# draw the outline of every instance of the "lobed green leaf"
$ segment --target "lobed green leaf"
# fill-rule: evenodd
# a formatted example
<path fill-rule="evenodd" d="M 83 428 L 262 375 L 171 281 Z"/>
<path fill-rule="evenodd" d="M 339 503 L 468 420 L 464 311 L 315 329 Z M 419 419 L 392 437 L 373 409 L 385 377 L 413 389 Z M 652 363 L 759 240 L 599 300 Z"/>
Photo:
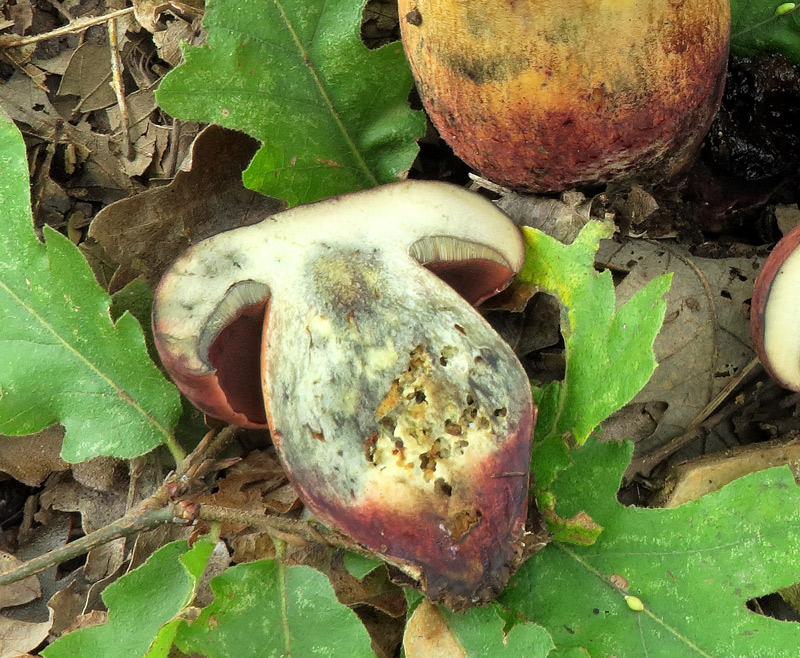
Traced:
<path fill-rule="evenodd" d="M 179 623 L 178 615 L 189 605 L 195 594 L 198 583 L 214 545 L 210 540 L 200 540 L 190 549 L 185 541 L 174 542 L 159 549 L 140 567 L 129 573 L 107 587 L 101 596 L 108 609 L 108 619 L 105 624 L 78 630 L 60 638 L 42 652 L 43 658 L 73 658 L 77 656 L 113 658 L 167 658 Z"/>
<path fill-rule="evenodd" d="M 210 0 L 206 5 L 207 46 L 184 48 L 185 63 L 164 77 L 157 95 L 160 106 L 175 117 L 211 122 L 242 131 L 260 140 L 262 145 L 244 175 L 245 186 L 260 193 L 286 199 L 291 206 L 403 179 L 418 151 L 416 140 L 424 131 L 424 114 L 410 110 L 406 101 L 412 85 L 411 74 L 399 41 L 370 52 L 360 40 L 361 17 L 365 0 Z"/>
<path fill-rule="evenodd" d="M 800 644 L 800 625 L 757 615 L 745 605 L 749 598 L 765 595 L 800 580 L 800 491 L 787 468 L 770 469 L 744 477 L 716 492 L 676 509 L 646 509 L 622 506 L 615 496 L 633 446 L 592 440 L 571 452 L 572 464 L 561 472 L 553 487 L 558 515 L 567 516 L 584 509 L 606 529 L 592 546 L 572 546 L 555 541 L 524 564 L 499 599 L 504 606 L 543 625 L 552 634 L 557 647 L 552 656 L 571 656 L 584 649 L 592 656 L 646 656 L 650 658 L 758 656 L 762 658 L 791 658 Z M 627 604 L 625 595 L 637 596 L 645 608 L 638 612 Z"/>
<path fill-rule="evenodd" d="M 190 626 L 184 625 L 179 629 L 175 644 L 187 655 L 195 652 L 211 658 L 253 658 L 267 656 L 308 656 L 323 655 L 332 658 L 374 658 L 368 633 L 353 611 L 339 603 L 327 578 L 319 572 L 304 566 L 287 566 L 274 560 L 262 560 L 228 569 L 209 583 L 216 598 Z"/>
<path fill-rule="evenodd" d="M 141 328 L 131 314 L 123 314 L 115 323 L 111 320 L 108 295 L 100 288 L 80 251 L 65 237 L 45 225 L 45 243 L 38 241 L 32 224 L 25 149 L 21 136 L 11 121 L 0 112 L 0 317 L 0 434 L 28 435 L 60 422 L 66 430 L 61 457 L 73 463 L 104 454 L 126 459 L 143 454 L 169 440 L 180 411 L 179 394 L 148 358 Z"/>
<path fill-rule="evenodd" d="M 539 411 L 535 435 L 536 446 L 532 464 L 539 490 L 547 489 L 559 470 L 569 463 L 564 442 L 582 444 L 604 419 L 630 401 L 649 379 L 656 367 L 652 346 L 663 321 L 666 306 L 663 296 L 670 286 L 671 276 L 665 275 L 650 282 L 619 309 L 615 308 L 615 293 L 611 273 L 594 271 L 594 256 L 600 240 L 614 234 L 611 223 L 589 222 L 570 245 L 565 245 L 537 230 L 524 229 L 527 250 L 525 265 L 519 276 L 520 281 L 557 296 L 562 304 L 561 330 L 565 343 L 566 373 L 563 381 L 533 391 Z"/>

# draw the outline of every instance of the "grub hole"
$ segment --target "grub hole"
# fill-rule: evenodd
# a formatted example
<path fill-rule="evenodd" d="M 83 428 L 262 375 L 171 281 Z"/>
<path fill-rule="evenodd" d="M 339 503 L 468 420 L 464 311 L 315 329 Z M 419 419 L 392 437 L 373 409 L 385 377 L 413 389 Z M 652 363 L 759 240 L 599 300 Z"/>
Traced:
<path fill-rule="evenodd" d="M 438 494 L 443 495 L 448 497 L 452 495 L 452 486 L 440 477 L 435 480 L 434 485 L 434 489 Z"/>

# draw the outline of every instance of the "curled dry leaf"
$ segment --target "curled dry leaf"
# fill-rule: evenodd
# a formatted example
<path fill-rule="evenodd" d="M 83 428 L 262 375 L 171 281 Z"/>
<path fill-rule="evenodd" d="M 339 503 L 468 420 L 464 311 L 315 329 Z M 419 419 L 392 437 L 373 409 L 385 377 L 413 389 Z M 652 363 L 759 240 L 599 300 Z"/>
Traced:
<path fill-rule="evenodd" d="M 0 658 L 19 658 L 20 655 L 33 650 L 45 640 L 52 625 L 52 619 L 39 623 L 16 620 L 0 615 Z"/>
<path fill-rule="evenodd" d="M 751 473 L 769 468 L 786 465 L 790 466 L 797 480 L 800 480 L 800 439 L 796 438 L 788 442 L 774 441 L 746 446 L 685 461 L 671 466 L 667 474 L 665 484 L 657 496 L 649 502 L 652 506 L 667 507 L 676 507 L 719 489 L 736 479 Z"/>
<path fill-rule="evenodd" d="M 258 143 L 246 135 L 211 125 L 197 137 L 192 146 L 189 171 L 179 171 L 169 186 L 153 189 L 105 207 L 93 220 L 87 235 L 99 241 L 110 257 L 120 265 L 109 286 L 113 292 L 139 276 L 143 276 L 151 285 L 155 285 L 174 258 L 192 244 L 221 231 L 250 224 L 282 208 L 281 202 L 245 189 L 241 181 L 241 173 L 257 149 Z"/>
<path fill-rule="evenodd" d="M 591 218 L 591 210 L 595 198 L 587 199 L 582 193 L 575 191 L 565 191 L 558 200 L 534 195 L 505 192 L 494 203 L 505 212 L 520 226 L 526 226 L 537 229 L 566 244 L 571 244 L 580 231 Z"/>

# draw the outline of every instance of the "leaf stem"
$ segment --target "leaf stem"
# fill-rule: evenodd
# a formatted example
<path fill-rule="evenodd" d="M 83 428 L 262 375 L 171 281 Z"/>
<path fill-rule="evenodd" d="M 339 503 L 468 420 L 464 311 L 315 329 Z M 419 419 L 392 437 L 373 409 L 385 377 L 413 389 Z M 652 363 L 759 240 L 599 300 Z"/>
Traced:
<path fill-rule="evenodd" d="M 184 463 L 187 458 L 187 455 L 171 433 L 165 434 L 164 442 L 172 455 L 175 462 L 178 466 Z"/>

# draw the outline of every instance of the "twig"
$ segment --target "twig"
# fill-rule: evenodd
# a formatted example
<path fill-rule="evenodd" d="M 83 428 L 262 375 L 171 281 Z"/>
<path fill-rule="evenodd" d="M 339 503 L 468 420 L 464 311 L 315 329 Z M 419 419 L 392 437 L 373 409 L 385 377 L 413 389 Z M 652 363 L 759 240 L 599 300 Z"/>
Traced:
<path fill-rule="evenodd" d="M 173 117 L 172 130 L 172 137 L 170 143 L 170 147 L 165 161 L 164 172 L 167 178 L 174 178 L 177 166 L 177 161 L 182 123 L 179 120 Z"/>
<path fill-rule="evenodd" d="M 627 471 L 626 475 L 637 473 L 647 474 L 658 464 L 676 451 L 702 434 L 706 427 L 705 422 L 718 407 L 744 380 L 759 364 L 759 360 L 755 358 L 744 367 L 706 406 L 686 427 L 682 433 L 665 445 L 646 455 L 633 459 Z"/>
<path fill-rule="evenodd" d="M 157 492 L 139 504 L 136 511 L 130 513 L 102 528 L 62 547 L 54 550 L 21 565 L 15 569 L 0 575 L 0 586 L 12 583 L 84 554 L 92 549 L 121 537 L 127 536 L 171 522 L 185 522 L 185 518 L 175 509 L 170 499 L 170 483 L 184 480 L 189 472 L 203 464 L 225 446 L 235 435 L 237 428 L 230 426 L 218 432 L 210 431 L 189 455 L 179 460 L 175 474 L 162 485 Z"/>
<path fill-rule="evenodd" d="M 130 119 L 122 78 L 122 65 L 118 45 L 117 21 L 115 17 L 108 21 L 107 27 L 111 57 L 112 87 L 114 91 L 120 111 L 120 127 L 122 132 L 123 148 L 124 154 L 127 160 L 131 161 L 134 155 L 130 137 Z"/>
<path fill-rule="evenodd" d="M 139 504 L 137 510 L 106 526 L 62 547 L 29 561 L 12 570 L 0 575 L 0 586 L 8 585 L 46 570 L 51 567 L 79 556 L 100 545 L 168 523 L 184 523 L 198 519 L 219 523 L 227 522 L 240 523 L 270 534 L 279 539 L 291 536 L 320 544 L 344 548 L 375 559 L 382 559 L 378 555 L 366 549 L 349 538 L 333 531 L 319 528 L 313 523 L 249 512 L 237 509 L 211 505 L 199 506 L 195 503 L 181 501 L 173 503 L 171 499 L 194 475 L 202 475 L 203 469 L 234 437 L 238 428 L 229 426 L 218 432 L 214 431 L 207 433 L 192 453 L 180 462 L 174 474 L 170 476 L 157 492 Z"/>
<path fill-rule="evenodd" d="M 175 513 L 171 505 L 160 509 L 147 509 L 124 517 L 102 528 L 68 544 L 29 561 L 12 570 L 0 575 L 0 586 L 8 585 L 46 570 L 51 567 L 79 556 L 99 546 L 110 542 L 116 539 L 154 528 L 160 525 L 175 521 Z"/>
<path fill-rule="evenodd" d="M 288 535 L 301 538 L 308 541 L 347 549 L 373 559 L 383 559 L 379 555 L 367 549 L 345 536 L 326 529 L 323 534 L 312 523 L 219 506 L 204 504 L 200 506 L 198 518 L 206 521 L 227 522 L 243 524 L 269 534 Z"/>
<path fill-rule="evenodd" d="M 82 31 L 92 26 L 100 24 L 134 12 L 134 7 L 129 7 L 100 16 L 94 17 L 82 17 L 50 32 L 24 37 L 3 39 L 0 43 L 0 48 L 4 49 L 13 48 L 65 35 Z"/>

